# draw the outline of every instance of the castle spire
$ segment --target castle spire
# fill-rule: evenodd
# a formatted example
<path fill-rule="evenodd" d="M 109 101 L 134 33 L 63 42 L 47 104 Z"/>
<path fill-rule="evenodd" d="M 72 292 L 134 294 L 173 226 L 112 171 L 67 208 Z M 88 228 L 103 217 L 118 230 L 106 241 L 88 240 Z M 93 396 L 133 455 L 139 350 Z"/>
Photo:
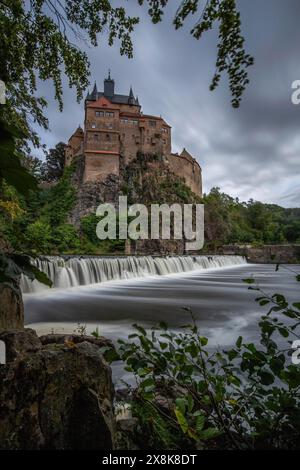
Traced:
<path fill-rule="evenodd" d="M 132 86 L 130 86 L 130 89 L 128 103 L 131 104 L 135 104 L 135 100 L 132 88 Z"/>
<path fill-rule="evenodd" d="M 85 99 L 86 101 L 91 99 L 90 96 L 90 92 L 88 89 L 87 94 Z"/>
<path fill-rule="evenodd" d="M 94 86 L 91 97 L 92 100 L 97 100 L 98 94 L 96 82 L 96 80 Z"/>

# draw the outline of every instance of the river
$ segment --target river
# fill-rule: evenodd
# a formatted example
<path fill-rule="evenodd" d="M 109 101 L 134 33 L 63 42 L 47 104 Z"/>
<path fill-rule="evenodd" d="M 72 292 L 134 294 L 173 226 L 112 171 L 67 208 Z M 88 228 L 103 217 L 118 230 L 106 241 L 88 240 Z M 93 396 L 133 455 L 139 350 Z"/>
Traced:
<path fill-rule="evenodd" d="M 267 307 L 261 307 L 254 301 L 258 294 L 250 290 L 242 280 L 252 276 L 267 293 L 284 293 L 290 301 L 299 301 L 299 283 L 296 282 L 294 273 L 282 267 L 276 273 L 274 265 L 246 264 L 244 259 L 233 260 L 231 265 L 228 260 L 226 266 L 198 268 L 192 271 L 171 273 L 163 275 L 148 275 L 138 278 L 112 280 L 90 285 L 84 285 L 65 288 L 44 289 L 36 292 L 23 294 L 25 309 L 25 321 L 27 325 L 37 330 L 39 334 L 51 332 L 62 333 L 70 333 L 75 331 L 79 323 L 85 325 L 88 334 L 98 326 L 101 334 L 115 341 L 119 338 L 126 338 L 132 331 L 131 325 L 136 322 L 149 328 L 163 319 L 172 328 L 176 329 L 191 319 L 184 307 L 190 307 L 204 335 L 208 337 L 210 346 L 231 346 L 240 334 L 250 340 L 255 340 L 258 334 L 257 321 L 262 314 L 267 311 Z M 288 268 L 300 273 L 300 266 L 289 266 Z"/>

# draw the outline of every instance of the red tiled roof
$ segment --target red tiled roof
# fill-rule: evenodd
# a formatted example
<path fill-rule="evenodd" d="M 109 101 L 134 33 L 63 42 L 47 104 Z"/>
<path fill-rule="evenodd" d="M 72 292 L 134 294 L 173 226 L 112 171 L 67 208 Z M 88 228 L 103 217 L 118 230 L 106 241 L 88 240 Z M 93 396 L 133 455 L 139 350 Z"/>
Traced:
<path fill-rule="evenodd" d="M 116 105 L 110 102 L 106 97 L 102 96 L 97 101 L 93 102 L 89 102 L 87 105 L 87 107 L 96 108 L 101 108 L 103 107 L 107 109 L 120 109 L 119 106 Z"/>

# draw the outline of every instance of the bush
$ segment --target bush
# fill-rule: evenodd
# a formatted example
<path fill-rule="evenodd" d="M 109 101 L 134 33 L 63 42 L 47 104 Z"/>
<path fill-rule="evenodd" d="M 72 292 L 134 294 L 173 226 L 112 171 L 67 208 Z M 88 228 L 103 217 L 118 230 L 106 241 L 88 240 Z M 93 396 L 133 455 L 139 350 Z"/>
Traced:
<path fill-rule="evenodd" d="M 81 232 L 87 239 L 88 240 L 94 244 L 99 244 L 99 240 L 96 233 L 96 227 L 98 222 L 101 219 L 94 214 L 89 214 L 89 215 L 82 217 L 80 222 L 80 226 Z"/>
<path fill-rule="evenodd" d="M 268 313 L 262 316 L 259 323 L 260 335 L 260 344 L 244 343 L 242 336 L 236 340 L 235 347 L 229 350 L 211 352 L 207 347 L 208 339 L 201 335 L 195 321 L 178 332 L 170 331 L 164 323 L 148 332 L 141 326 L 134 325 L 136 332 L 128 337 L 135 342 L 119 340 L 120 347 L 119 352 L 120 357 L 126 364 L 126 370 L 134 374 L 138 385 L 133 406 L 133 413 L 137 416 L 139 424 L 138 433 L 147 438 L 147 446 L 164 449 L 177 448 L 184 449 L 193 448 L 274 449 L 293 449 L 300 448 L 300 367 L 292 363 L 287 351 L 291 351 L 289 343 L 286 348 L 280 348 L 277 343 L 278 337 L 289 338 L 299 337 L 300 313 L 300 302 L 289 305 L 284 296 L 279 294 L 269 296 L 265 295 L 252 279 L 246 279 L 250 289 L 259 291 L 260 295 L 257 300 L 261 306 L 270 306 Z M 164 404 L 158 397 L 163 389 L 167 395 Z M 283 319 L 277 318 L 280 313 Z"/>
<path fill-rule="evenodd" d="M 51 227 L 48 223 L 41 220 L 37 220 L 37 221 L 29 225 L 26 230 L 25 234 L 25 238 L 27 243 L 29 247 L 30 245 L 31 251 L 35 252 L 39 254 L 46 254 L 50 252 L 52 243 L 52 232 Z"/>
<path fill-rule="evenodd" d="M 69 224 L 63 224 L 54 229 L 53 234 L 53 239 L 54 245 L 59 253 L 66 253 L 80 248 L 80 241 L 77 230 L 73 225 Z"/>

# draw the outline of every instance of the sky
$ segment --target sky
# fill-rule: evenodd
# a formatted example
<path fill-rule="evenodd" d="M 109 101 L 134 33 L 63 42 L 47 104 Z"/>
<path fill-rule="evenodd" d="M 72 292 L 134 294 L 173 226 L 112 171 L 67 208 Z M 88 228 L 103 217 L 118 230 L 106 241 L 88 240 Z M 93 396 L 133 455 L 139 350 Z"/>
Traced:
<path fill-rule="evenodd" d="M 215 69 L 216 49 L 218 39 L 216 30 L 207 33 L 198 42 L 189 33 L 189 28 L 197 19 L 196 15 L 184 28 L 176 31 L 172 25 L 172 19 L 180 0 L 171 0 L 162 23 L 153 26 L 145 8 L 138 6 L 137 0 L 115 2 L 123 3 L 131 14 L 140 15 L 140 23 L 133 34 L 134 58 L 120 57 L 118 43 L 109 48 L 106 36 L 100 36 L 100 46 L 87 48 L 84 44 L 78 44 L 88 55 L 91 65 L 91 89 L 96 79 L 99 92 L 103 90 L 103 80 L 107 75 L 109 67 L 115 82 L 115 92 L 123 94 L 129 93 L 130 84 L 138 97 L 144 113 L 163 116 L 172 127 L 172 150 L 179 153 L 184 146 L 197 160 L 202 168 L 204 192 L 208 192 L 212 187 L 217 186 L 223 191 L 244 201 L 252 199 L 268 203 L 275 203 L 285 207 L 300 207 L 300 105 L 291 104 L 292 82 L 300 79 L 300 0 L 238 0 L 237 4 L 241 13 L 242 27 L 246 49 L 255 59 L 255 65 L 249 69 L 250 83 L 245 92 L 239 109 L 232 109 L 226 76 L 222 77 L 220 86 L 213 92 L 208 89 Z M 60 114 L 50 83 L 40 83 L 38 93 L 48 100 L 47 116 L 50 124 L 50 131 L 39 130 L 43 142 L 50 148 L 60 141 L 66 141 L 84 118 L 83 101 L 78 104 L 74 90 L 69 89 L 64 80 L 64 109 Z"/>

